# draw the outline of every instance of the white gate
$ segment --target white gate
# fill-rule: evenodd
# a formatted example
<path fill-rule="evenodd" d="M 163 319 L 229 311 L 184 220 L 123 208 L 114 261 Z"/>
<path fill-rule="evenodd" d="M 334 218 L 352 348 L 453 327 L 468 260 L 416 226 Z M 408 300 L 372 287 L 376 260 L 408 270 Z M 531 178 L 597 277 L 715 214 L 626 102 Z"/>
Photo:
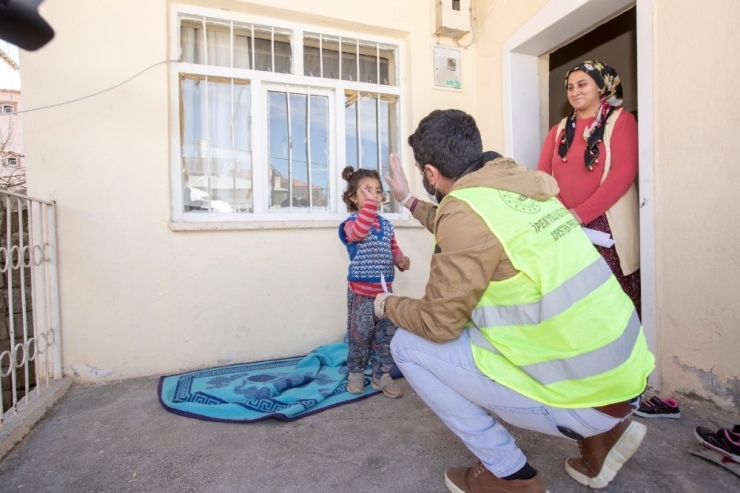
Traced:
<path fill-rule="evenodd" d="M 50 379 L 62 378 L 60 314 L 57 269 L 58 261 L 56 245 L 55 204 L 0 189 L 0 374 L 0 389 L 4 398 L 0 403 L 0 428 L 8 417 L 19 414 L 34 403 L 34 399 L 41 395 L 42 387 L 48 387 Z"/>

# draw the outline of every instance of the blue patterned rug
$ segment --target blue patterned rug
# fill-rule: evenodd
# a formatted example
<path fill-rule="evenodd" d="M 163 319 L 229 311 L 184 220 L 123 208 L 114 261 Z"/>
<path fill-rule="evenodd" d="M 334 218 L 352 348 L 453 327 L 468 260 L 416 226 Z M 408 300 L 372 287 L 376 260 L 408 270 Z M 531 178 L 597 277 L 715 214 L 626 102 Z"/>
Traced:
<path fill-rule="evenodd" d="M 159 398 L 165 409 L 179 415 L 205 420 L 231 422 L 253 422 L 271 418 L 287 421 L 295 420 L 331 408 L 369 397 L 380 392 L 370 387 L 370 376 L 365 377 L 365 391 L 361 394 L 352 394 L 346 391 L 347 381 L 346 359 L 348 350 L 347 343 L 336 343 L 318 347 L 306 356 L 276 360 L 226 366 L 161 377 L 159 383 Z"/>

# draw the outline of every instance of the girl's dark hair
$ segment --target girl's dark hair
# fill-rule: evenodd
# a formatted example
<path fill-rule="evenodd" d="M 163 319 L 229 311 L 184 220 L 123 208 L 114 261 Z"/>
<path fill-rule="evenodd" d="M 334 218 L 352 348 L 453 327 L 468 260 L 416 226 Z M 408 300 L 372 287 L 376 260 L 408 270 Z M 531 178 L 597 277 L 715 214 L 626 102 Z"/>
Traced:
<path fill-rule="evenodd" d="M 344 202 L 349 210 L 355 212 L 359 210 L 356 204 L 349 199 L 356 194 L 358 189 L 359 183 L 363 178 L 374 178 L 379 182 L 382 190 L 383 188 L 382 181 L 377 170 L 365 169 L 359 168 L 361 169 L 356 170 L 351 166 L 346 166 L 342 172 L 342 178 L 349 183 L 342 196 Z"/>

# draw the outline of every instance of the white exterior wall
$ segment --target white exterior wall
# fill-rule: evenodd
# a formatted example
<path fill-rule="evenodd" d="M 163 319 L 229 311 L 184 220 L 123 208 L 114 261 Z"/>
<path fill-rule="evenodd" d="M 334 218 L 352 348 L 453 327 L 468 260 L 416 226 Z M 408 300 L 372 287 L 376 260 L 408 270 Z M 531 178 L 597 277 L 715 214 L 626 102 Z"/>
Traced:
<path fill-rule="evenodd" d="M 168 66 L 162 64 L 112 91 L 77 102 L 25 115 L 29 195 L 58 203 L 58 236 L 65 373 L 86 382 L 174 372 L 187 369 L 305 354 L 318 345 L 341 340 L 346 329 L 346 251 L 337 238 L 336 223 L 317 229 L 285 229 L 214 231 L 172 231 L 170 225 L 170 133 L 178 130 L 168 118 L 169 90 Z M 57 33 L 53 41 L 36 52 L 22 52 L 24 107 L 35 108 L 75 99 L 115 85 L 168 56 L 169 2 L 150 0 L 46 0 L 39 9 Z M 334 2 L 276 1 L 205 1 L 185 3 L 217 9 L 221 8 L 339 29 L 399 38 L 403 49 L 403 160 L 417 191 L 423 194 L 405 138 L 432 109 L 453 107 L 475 112 L 475 46 L 463 52 L 463 90 L 432 89 L 433 0 L 344 1 L 340 9 Z M 396 227 L 398 243 L 413 263 L 410 272 L 398 274 L 394 288 L 397 293 L 421 296 L 427 278 L 433 236 L 419 227 Z"/>
<path fill-rule="evenodd" d="M 735 110 L 740 106 L 740 97 L 735 82 L 740 76 L 740 68 L 734 60 L 740 48 L 740 34 L 736 26 L 740 13 L 740 3 L 735 0 L 715 0 L 700 5 L 689 0 L 659 0 L 655 9 L 656 24 L 655 85 L 659 88 L 655 111 L 656 198 L 657 202 L 656 233 L 657 305 L 659 345 L 661 349 L 665 392 L 692 392 L 736 411 L 740 402 L 740 304 L 740 216 L 737 205 L 737 185 L 740 181 L 740 168 L 733 157 L 740 127 L 740 118 Z"/>

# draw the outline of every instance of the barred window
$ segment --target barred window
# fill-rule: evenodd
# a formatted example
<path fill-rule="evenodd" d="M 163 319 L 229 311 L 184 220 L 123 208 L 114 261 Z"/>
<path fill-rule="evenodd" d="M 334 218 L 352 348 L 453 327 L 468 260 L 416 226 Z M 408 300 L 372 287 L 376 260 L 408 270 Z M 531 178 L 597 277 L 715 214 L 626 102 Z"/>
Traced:
<path fill-rule="evenodd" d="M 341 196 L 346 184 L 341 178 L 341 170 L 348 165 L 376 170 L 387 175 L 389 154 L 398 151 L 401 115 L 398 63 L 399 46 L 388 39 L 367 39 L 352 33 L 324 32 L 316 28 L 277 20 L 253 19 L 239 14 L 177 5 L 173 12 L 178 63 L 173 75 L 178 106 L 172 110 L 180 131 L 173 138 L 173 158 L 177 163 L 173 168 L 173 216 L 175 221 L 328 220 L 347 215 Z M 393 214 L 402 211 L 390 194 L 386 194 L 382 211 Z"/>

